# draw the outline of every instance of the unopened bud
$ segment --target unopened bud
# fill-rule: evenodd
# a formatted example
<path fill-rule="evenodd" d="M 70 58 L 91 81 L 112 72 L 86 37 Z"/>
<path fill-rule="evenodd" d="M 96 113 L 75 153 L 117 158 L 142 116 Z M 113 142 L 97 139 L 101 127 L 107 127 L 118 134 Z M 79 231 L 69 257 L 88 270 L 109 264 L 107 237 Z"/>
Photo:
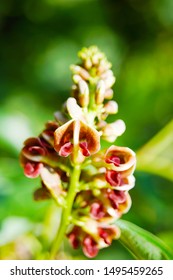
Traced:
<path fill-rule="evenodd" d="M 80 80 L 82 81 L 79 81 L 78 85 L 79 87 L 79 97 L 78 95 L 79 102 L 82 107 L 87 107 L 89 103 L 89 90 L 88 85 L 84 80 Z"/>
<path fill-rule="evenodd" d="M 97 65 L 99 63 L 100 57 L 101 59 L 100 53 L 97 53 L 92 56 L 92 61 L 94 65 Z"/>
<path fill-rule="evenodd" d="M 100 130 L 101 129 L 107 124 L 106 121 L 102 120 L 100 120 L 97 125 L 97 129 Z"/>
<path fill-rule="evenodd" d="M 102 135 L 103 139 L 109 142 L 114 142 L 118 136 L 122 135 L 124 132 L 126 128 L 125 125 L 124 121 L 120 120 L 118 120 L 114 122 L 106 125 L 102 130 Z"/>
<path fill-rule="evenodd" d="M 92 62 L 90 58 L 87 58 L 84 63 L 86 69 L 90 69 L 92 66 Z"/>
<path fill-rule="evenodd" d="M 89 89 L 88 85 L 84 80 L 80 80 L 78 84 L 79 88 L 79 92 L 80 94 L 89 95 Z"/>
<path fill-rule="evenodd" d="M 116 114 L 118 111 L 118 106 L 117 102 L 113 101 L 108 101 L 104 106 L 104 112 L 107 114 Z"/>
<path fill-rule="evenodd" d="M 98 68 L 98 71 L 100 74 L 103 73 L 111 68 L 112 64 L 108 62 L 106 58 L 103 58 L 100 62 L 100 64 Z"/>
<path fill-rule="evenodd" d="M 102 79 L 106 79 L 110 77 L 114 76 L 113 71 L 109 69 L 110 70 L 108 70 L 103 73 L 102 73 L 101 77 Z"/>
<path fill-rule="evenodd" d="M 66 103 L 66 107 L 68 114 L 72 117 L 70 118 L 77 119 L 83 119 L 84 117 L 83 118 L 83 113 L 81 108 L 77 103 L 75 99 L 76 98 L 71 97 L 67 99 Z"/>
<path fill-rule="evenodd" d="M 105 99 L 112 99 L 113 97 L 113 90 L 109 88 L 109 90 L 108 88 L 105 92 L 105 97 L 104 95 Z"/>
<path fill-rule="evenodd" d="M 81 76 L 77 74 L 75 74 L 75 76 L 74 74 L 72 78 L 74 83 L 78 84 L 80 80 L 81 81 L 82 80 Z"/>
<path fill-rule="evenodd" d="M 81 76 L 83 78 L 81 79 L 88 80 L 90 76 L 90 74 L 85 69 L 78 65 L 71 65 L 70 68 L 72 70 L 73 74 L 77 74 Z"/>
<path fill-rule="evenodd" d="M 81 107 L 87 107 L 89 103 L 89 95 L 83 94 L 79 94 L 78 99 L 78 101 Z"/>
<path fill-rule="evenodd" d="M 97 105 L 98 105 L 102 103 L 103 103 L 104 99 L 105 91 L 105 84 L 103 80 L 100 80 L 97 85 L 96 90 L 95 101 Z"/>
<path fill-rule="evenodd" d="M 109 76 L 108 78 L 103 81 L 105 81 L 106 89 L 111 88 L 115 82 L 116 80 L 114 76 Z"/>

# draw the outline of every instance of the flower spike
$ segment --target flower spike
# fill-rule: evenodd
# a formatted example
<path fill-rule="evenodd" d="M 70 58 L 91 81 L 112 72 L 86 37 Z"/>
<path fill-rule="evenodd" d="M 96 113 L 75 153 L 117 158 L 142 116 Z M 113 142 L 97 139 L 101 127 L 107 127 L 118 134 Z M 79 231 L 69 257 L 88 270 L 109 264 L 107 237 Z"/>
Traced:
<path fill-rule="evenodd" d="M 62 106 L 62 109 L 54 114 L 55 120 L 47 122 L 43 130 L 38 137 L 31 137 L 25 141 L 20 154 L 20 163 L 24 170 L 24 174 L 29 178 L 33 178 L 40 177 L 41 182 L 41 186 L 34 191 L 34 199 L 37 201 L 48 199 L 53 199 L 58 206 L 62 208 L 58 232 L 55 236 L 49 251 L 50 259 L 56 259 L 64 237 L 68 238 L 69 242 L 74 249 L 81 247 L 84 254 L 87 258 L 92 258 L 96 257 L 100 249 L 110 246 L 112 242 L 120 237 L 121 231 L 116 225 L 116 221 L 129 211 L 132 202 L 129 194 L 129 190 L 134 187 L 135 183 L 134 173 L 136 165 L 136 157 L 134 152 L 128 147 L 122 147 L 115 145 L 116 139 L 124 133 L 126 128 L 124 121 L 116 118 L 111 124 L 106 120 L 111 115 L 116 115 L 118 112 L 118 103 L 113 99 L 113 86 L 116 80 L 111 69 L 111 65 L 104 53 L 99 50 L 95 45 L 90 47 L 82 49 L 78 54 L 80 62 L 71 66 L 73 84 L 72 85 L 71 95 Z M 113 144 L 106 149 L 102 149 L 102 140 Z"/>

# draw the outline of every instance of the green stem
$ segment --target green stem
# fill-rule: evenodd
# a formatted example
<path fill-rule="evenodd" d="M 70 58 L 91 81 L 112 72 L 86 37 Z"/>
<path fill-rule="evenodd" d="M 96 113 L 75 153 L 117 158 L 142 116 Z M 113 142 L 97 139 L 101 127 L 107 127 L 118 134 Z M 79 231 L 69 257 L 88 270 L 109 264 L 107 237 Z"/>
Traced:
<path fill-rule="evenodd" d="M 73 204 L 74 199 L 76 195 L 78 189 L 80 173 L 81 172 L 80 165 L 75 165 L 71 175 L 70 183 L 66 200 L 66 208 L 64 209 L 63 210 L 60 223 L 59 230 L 52 245 L 52 247 L 50 253 L 50 259 L 55 259 L 57 253 L 59 249 L 63 239 L 68 225 L 70 221 L 71 212 Z"/>
<path fill-rule="evenodd" d="M 51 158 L 44 158 L 43 163 L 47 164 L 54 168 L 58 167 L 63 171 L 65 171 L 68 175 L 70 172 L 70 168 L 62 163 L 61 162 L 57 162 L 57 158 L 55 161 L 50 159 Z"/>

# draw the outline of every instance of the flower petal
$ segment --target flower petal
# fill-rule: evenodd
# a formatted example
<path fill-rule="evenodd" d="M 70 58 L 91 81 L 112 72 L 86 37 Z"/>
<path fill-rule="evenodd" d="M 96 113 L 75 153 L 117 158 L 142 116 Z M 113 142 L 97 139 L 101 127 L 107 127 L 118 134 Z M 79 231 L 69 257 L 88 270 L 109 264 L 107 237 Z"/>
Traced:
<path fill-rule="evenodd" d="M 72 119 L 77 119 L 85 121 L 84 115 L 82 110 L 80 106 L 77 103 L 75 98 L 71 97 L 69 99 L 68 97 L 66 104 L 67 110 Z"/>
<path fill-rule="evenodd" d="M 102 129 L 102 138 L 107 141 L 110 142 L 114 142 L 118 136 L 121 136 L 124 132 L 126 128 L 125 124 L 123 120 L 119 120 L 115 121 L 116 122 L 106 124 Z"/>
<path fill-rule="evenodd" d="M 42 163 L 28 162 L 24 165 L 24 173 L 26 177 L 31 178 L 35 178 L 39 176 L 40 174 L 41 169 L 43 168 L 43 164 Z"/>
<path fill-rule="evenodd" d="M 113 170 L 107 170 L 106 173 L 106 179 L 108 183 L 112 186 L 120 186 L 121 182 L 121 174 Z"/>
<path fill-rule="evenodd" d="M 121 147 L 112 145 L 107 151 L 105 155 L 105 159 L 106 163 L 110 163 L 111 164 L 110 168 L 118 172 L 124 171 L 128 171 L 126 173 L 126 176 L 132 174 L 134 170 L 136 164 L 136 160 L 135 153 L 129 148 L 125 147 Z M 119 160 L 118 160 L 117 158 L 119 158 Z M 117 165 L 118 162 L 119 161 L 119 165 L 118 163 Z"/>
<path fill-rule="evenodd" d="M 72 152 L 73 144 L 70 142 L 65 143 L 62 147 L 61 147 L 59 151 L 59 155 L 65 157 L 69 156 Z"/>
<path fill-rule="evenodd" d="M 69 121 L 55 130 L 54 135 L 54 147 L 57 152 L 59 152 L 62 146 L 67 143 L 72 139 L 73 133 L 73 122 L 75 121 L 71 120 Z"/>
<path fill-rule="evenodd" d="M 107 245 L 110 245 L 111 244 L 113 239 L 118 239 L 120 236 L 120 231 L 118 227 L 114 225 L 105 225 L 103 226 L 98 228 L 98 231 L 99 235 L 104 241 Z"/>
<path fill-rule="evenodd" d="M 96 219 L 100 219 L 104 217 L 106 213 L 105 213 L 104 209 L 103 204 L 102 204 L 98 201 L 96 201 L 92 203 L 90 207 L 90 214 L 92 218 Z"/>
<path fill-rule="evenodd" d="M 87 156 L 89 155 L 89 151 L 92 154 L 96 153 L 100 148 L 100 135 L 98 131 L 96 129 L 92 128 L 85 123 L 81 121 L 77 120 L 70 120 L 70 121 L 56 129 L 55 133 L 54 134 L 54 147 L 57 152 L 59 152 L 62 146 L 68 142 L 69 142 L 73 141 L 74 137 L 76 139 L 75 135 L 74 134 L 74 129 L 78 124 L 79 129 L 78 144 L 82 146 L 82 150 L 86 157 Z M 75 145 L 78 141 L 74 141 L 76 142 Z"/>
<path fill-rule="evenodd" d="M 84 238 L 82 246 L 84 254 L 89 258 L 91 258 L 95 257 L 98 253 L 99 249 L 98 249 L 96 241 L 89 235 L 88 235 Z"/>
<path fill-rule="evenodd" d="M 88 150 L 88 146 L 87 142 L 81 142 L 80 145 L 79 145 L 82 150 L 82 154 L 87 157 L 88 156 L 90 156 L 90 151 Z"/>
<path fill-rule="evenodd" d="M 53 197 L 56 197 L 58 199 L 59 196 L 62 192 L 61 182 L 59 174 L 55 172 L 52 172 L 45 167 L 44 166 L 41 170 L 40 174 L 41 180 L 42 178 L 43 183 L 48 190 L 49 190 Z"/>

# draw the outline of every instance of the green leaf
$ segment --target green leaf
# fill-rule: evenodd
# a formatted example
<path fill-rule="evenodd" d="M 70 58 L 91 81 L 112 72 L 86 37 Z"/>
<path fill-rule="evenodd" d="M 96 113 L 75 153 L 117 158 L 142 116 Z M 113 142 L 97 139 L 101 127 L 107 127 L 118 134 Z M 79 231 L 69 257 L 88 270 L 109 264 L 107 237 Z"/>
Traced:
<path fill-rule="evenodd" d="M 172 120 L 158 133 L 146 144 L 137 152 L 137 169 L 143 171 L 144 171 L 158 175 L 170 180 L 173 181 L 173 120 Z"/>
<path fill-rule="evenodd" d="M 120 220 L 115 223 L 119 226 L 119 227 L 121 231 L 120 241 L 132 254 L 135 258 L 135 259 L 142 260 L 164 260 L 169 259 L 173 260 L 173 254 L 170 250 L 159 238 L 147 231 L 130 222 L 124 220 Z"/>

